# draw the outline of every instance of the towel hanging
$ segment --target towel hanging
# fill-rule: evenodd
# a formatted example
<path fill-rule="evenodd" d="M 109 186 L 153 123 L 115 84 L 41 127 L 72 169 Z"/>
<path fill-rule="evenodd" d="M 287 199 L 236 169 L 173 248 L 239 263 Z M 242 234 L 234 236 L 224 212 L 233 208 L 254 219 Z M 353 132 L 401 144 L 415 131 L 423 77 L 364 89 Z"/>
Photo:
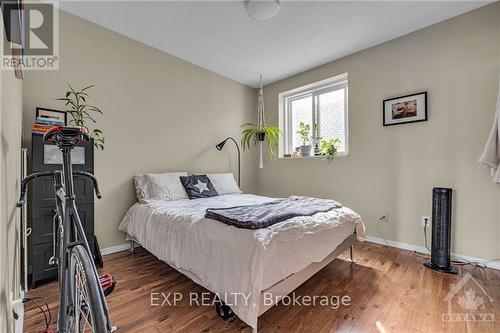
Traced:
<path fill-rule="evenodd" d="M 483 152 L 479 160 L 482 163 L 486 165 L 490 168 L 494 183 L 500 183 L 500 77 L 499 75 L 498 88 L 498 94 L 495 115 L 493 126 L 491 131 L 487 142 Z"/>

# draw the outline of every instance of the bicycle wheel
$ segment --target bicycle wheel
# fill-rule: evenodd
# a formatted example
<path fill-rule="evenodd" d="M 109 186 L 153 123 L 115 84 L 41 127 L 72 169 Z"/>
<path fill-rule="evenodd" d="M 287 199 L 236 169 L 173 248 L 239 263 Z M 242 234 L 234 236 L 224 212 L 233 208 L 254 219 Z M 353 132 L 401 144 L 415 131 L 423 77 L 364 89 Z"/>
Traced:
<path fill-rule="evenodd" d="M 98 281 L 94 273 L 91 260 L 87 252 L 83 246 L 77 245 L 71 249 L 70 277 L 69 275 L 70 290 L 72 291 L 73 305 L 72 315 L 67 319 L 71 321 L 68 326 L 71 332 L 83 333 L 86 332 L 103 333 L 107 332 L 107 323 L 100 295 Z"/>

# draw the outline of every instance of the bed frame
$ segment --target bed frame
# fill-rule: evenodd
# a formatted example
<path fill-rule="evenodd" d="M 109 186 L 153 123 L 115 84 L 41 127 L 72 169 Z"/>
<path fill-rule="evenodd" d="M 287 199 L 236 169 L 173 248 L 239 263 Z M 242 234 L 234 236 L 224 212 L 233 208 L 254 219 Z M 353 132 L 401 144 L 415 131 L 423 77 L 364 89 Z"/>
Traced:
<path fill-rule="evenodd" d="M 354 256 L 354 245 L 356 241 L 356 232 L 347 237 L 342 243 L 337 246 L 335 250 L 328 255 L 323 261 L 311 264 L 302 270 L 293 274 L 271 286 L 261 292 L 259 311 L 259 317 L 272 307 L 277 304 L 276 300 L 286 296 L 292 292 L 301 285 L 330 263 L 342 253 L 348 249 L 350 256 L 347 261 L 352 264 L 356 263 Z M 127 236 L 131 243 L 130 252 L 133 253 L 138 242 L 134 240 L 129 236 Z M 269 298 L 267 304 L 265 304 L 264 294 L 270 295 L 271 293 L 273 302 L 270 305 Z M 257 333 L 257 329 L 252 329 L 252 333 Z"/>
<path fill-rule="evenodd" d="M 356 262 L 354 258 L 354 244 L 356 240 L 356 235 L 354 232 L 340 244 L 338 245 L 336 249 L 321 262 L 312 263 L 302 270 L 293 274 L 271 286 L 261 292 L 261 303 L 259 309 L 259 316 L 276 304 L 274 303 L 265 305 L 263 295 L 265 293 L 273 295 L 273 300 L 280 299 L 283 297 L 288 295 L 305 282 L 330 263 L 342 253 L 349 248 L 350 250 L 350 258 L 347 260 L 352 264 Z"/>

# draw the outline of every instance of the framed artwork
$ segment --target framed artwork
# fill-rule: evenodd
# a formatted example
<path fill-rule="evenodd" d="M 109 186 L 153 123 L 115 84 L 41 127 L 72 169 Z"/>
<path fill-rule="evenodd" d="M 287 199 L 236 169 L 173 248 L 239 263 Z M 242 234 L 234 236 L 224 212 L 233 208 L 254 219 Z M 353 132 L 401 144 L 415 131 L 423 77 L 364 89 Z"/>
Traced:
<path fill-rule="evenodd" d="M 383 126 L 387 126 L 414 122 L 427 121 L 427 91 L 419 93 L 387 99 L 383 101 Z"/>
<path fill-rule="evenodd" d="M 0 0 L 0 4 L 3 18 L 6 40 L 9 44 L 9 47 L 11 51 L 11 59 L 14 69 L 15 77 L 22 80 L 23 78 L 22 65 L 24 41 L 24 5 L 23 0 L 16 0 L 4 1 Z M 7 46 L 3 44 L 4 52 L 7 50 Z"/>
<path fill-rule="evenodd" d="M 36 110 L 36 122 L 41 124 L 66 126 L 67 124 L 67 113 L 64 111 L 62 111 L 37 107 Z"/>

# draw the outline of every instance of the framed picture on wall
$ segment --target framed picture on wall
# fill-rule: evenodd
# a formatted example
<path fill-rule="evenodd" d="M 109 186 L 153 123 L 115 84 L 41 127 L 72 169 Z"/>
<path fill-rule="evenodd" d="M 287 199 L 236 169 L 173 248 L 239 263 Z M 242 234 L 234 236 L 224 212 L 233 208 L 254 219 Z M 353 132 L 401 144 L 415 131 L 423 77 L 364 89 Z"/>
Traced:
<path fill-rule="evenodd" d="M 383 101 L 383 126 L 387 126 L 414 122 L 427 121 L 427 92 L 423 92 L 419 93 L 387 99 Z"/>

